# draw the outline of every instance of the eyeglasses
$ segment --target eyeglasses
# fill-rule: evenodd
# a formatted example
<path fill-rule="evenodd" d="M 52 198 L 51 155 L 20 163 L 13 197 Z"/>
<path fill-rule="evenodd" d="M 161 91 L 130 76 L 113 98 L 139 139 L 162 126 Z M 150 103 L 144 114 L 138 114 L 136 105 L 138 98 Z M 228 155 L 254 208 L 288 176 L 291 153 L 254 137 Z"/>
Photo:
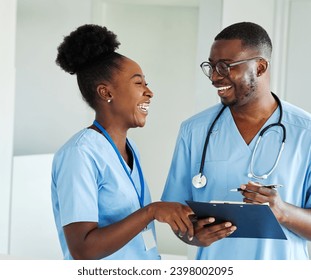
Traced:
<path fill-rule="evenodd" d="M 206 61 L 201 63 L 200 66 L 204 74 L 210 79 L 212 79 L 212 77 L 214 69 L 215 69 L 220 76 L 224 77 L 228 77 L 230 73 L 230 68 L 234 66 L 248 62 L 252 60 L 257 60 L 264 59 L 261 57 L 256 57 L 248 59 L 247 59 L 234 62 L 230 63 L 230 64 L 223 61 L 218 61 L 214 67 L 210 62 L 206 62 Z"/>

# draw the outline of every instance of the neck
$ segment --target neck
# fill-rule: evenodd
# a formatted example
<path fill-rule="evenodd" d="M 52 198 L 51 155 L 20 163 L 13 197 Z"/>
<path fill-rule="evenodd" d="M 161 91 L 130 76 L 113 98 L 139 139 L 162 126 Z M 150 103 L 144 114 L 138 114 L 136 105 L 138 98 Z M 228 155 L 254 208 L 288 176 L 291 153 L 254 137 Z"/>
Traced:
<path fill-rule="evenodd" d="M 277 109 L 278 105 L 276 101 L 270 92 L 269 95 L 262 96 L 256 100 L 243 106 L 239 106 L 239 108 L 230 107 L 231 113 L 235 123 L 241 135 L 247 144 L 249 144 L 255 136 L 260 130 L 276 109 Z"/>
<path fill-rule="evenodd" d="M 251 101 L 246 104 L 238 106 L 239 107 L 231 106 L 230 109 L 232 114 L 235 120 L 236 119 L 252 121 L 259 121 L 264 119 L 267 120 L 273 113 L 278 107 L 278 103 L 277 102 L 271 93 L 269 92 L 270 93 L 263 94 L 258 97 L 258 96 Z"/>
<path fill-rule="evenodd" d="M 109 123 L 104 119 L 96 116 L 96 120 L 106 131 L 109 135 L 119 152 L 123 158 L 128 164 L 130 167 L 131 165 L 131 158 L 127 149 L 126 140 L 127 134 L 127 130 L 125 129 L 121 129 L 120 127 L 113 123 Z M 92 128 L 101 133 L 100 129 L 99 131 L 95 126 L 92 126 Z"/>

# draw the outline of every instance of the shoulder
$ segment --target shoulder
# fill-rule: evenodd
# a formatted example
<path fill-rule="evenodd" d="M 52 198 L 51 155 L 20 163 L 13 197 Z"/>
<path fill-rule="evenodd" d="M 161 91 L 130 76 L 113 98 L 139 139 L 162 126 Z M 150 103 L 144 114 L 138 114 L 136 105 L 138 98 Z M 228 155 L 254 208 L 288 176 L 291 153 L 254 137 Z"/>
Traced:
<path fill-rule="evenodd" d="M 59 153 L 63 151 L 72 147 L 82 147 L 86 144 L 87 144 L 91 141 L 92 135 L 94 138 L 95 134 L 92 133 L 93 131 L 89 129 L 85 128 L 75 134 L 66 142 L 65 141 L 64 145 L 56 152 Z"/>
<path fill-rule="evenodd" d="M 67 157 L 71 156 L 91 153 L 91 151 L 95 149 L 96 145 L 98 145 L 98 137 L 102 137 L 103 136 L 96 132 L 94 130 L 85 128 L 75 134 L 55 153 L 54 158 L 54 162 L 58 159 L 64 158 L 66 155 Z"/>
<path fill-rule="evenodd" d="M 299 128 L 309 130 L 311 131 L 311 114 L 303 109 L 288 102 L 282 100 L 283 114 L 283 122 L 288 125 L 295 126 Z"/>

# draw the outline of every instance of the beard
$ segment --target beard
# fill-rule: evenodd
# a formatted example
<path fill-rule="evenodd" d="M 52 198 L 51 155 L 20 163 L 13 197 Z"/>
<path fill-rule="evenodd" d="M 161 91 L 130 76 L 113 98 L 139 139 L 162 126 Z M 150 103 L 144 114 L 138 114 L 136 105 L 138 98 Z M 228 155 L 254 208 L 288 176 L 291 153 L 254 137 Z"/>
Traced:
<path fill-rule="evenodd" d="M 255 96 L 257 88 L 258 88 L 258 83 L 253 72 L 252 72 L 248 75 L 247 79 L 245 79 L 240 82 L 240 86 L 235 86 L 236 91 L 234 96 L 230 98 L 229 97 L 225 97 L 221 98 L 221 103 L 226 106 L 233 107 L 246 105 L 250 99 L 251 99 Z"/>

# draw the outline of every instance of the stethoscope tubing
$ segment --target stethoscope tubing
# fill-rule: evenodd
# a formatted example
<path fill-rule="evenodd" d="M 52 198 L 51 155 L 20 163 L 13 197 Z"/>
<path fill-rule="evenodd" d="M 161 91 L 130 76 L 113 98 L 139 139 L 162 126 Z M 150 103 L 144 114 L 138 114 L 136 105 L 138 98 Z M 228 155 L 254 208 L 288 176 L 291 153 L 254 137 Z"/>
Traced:
<path fill-rule="evenodd" d="M 280 113 L 279 118 L 277 123 L 273 123 L 263 128 L 259 134 L 259 136 L 255 146 L 254 151 L 251 158 L 250 166 L 250 170 L 249 177 L 252 177 L 258 179 L 266 179 L 275 169 L 278 164 L 279 161 L 285 144 L 286 138 L 286 129 L 284 125 L 282 123 L 283 114 L 283 110 L 281 102 L 279 98 L 272 92 L 271 93 L 275 99 L 278 104 L 278 106 Z M 275 126 L 279 126 L 281 127 L 283 131 L 283 135 L 282 142 L 277 158 L 273 166 L 270 171 L 266 174 L 262 175 L 262 176 L 254 174 L 253 169 L 253 165 L 254 159 L 258 145 L 260 142 L 262 137 L 267 130 Z M 207 149 L 210 138 L 210 136 L 215 125 L 218 120 L 227 106 L 223 104 L 223 106 L 215 118 L 208 131 L 206 137 L 202 153 L 200 166 L 199 173 L 198 175 L 194 176 L 194 178 L 197 176 L 201 177 L 205 176 L 201 174 L 203 174 L 204 164 L 206 156 Z"/>
<path fill-rule="evenodd" d="M 199 174 L 203 174 L 204 164 L 207 149 L 210 138 L 210 136 L 215 125 L 217 121 L 222 114 L 225 109 L 228 106 L 224 105 L 217 115 L 209 129 L 206 137 L 205 141 L 201 158 L 200 168 L 199 170 Z"/>

